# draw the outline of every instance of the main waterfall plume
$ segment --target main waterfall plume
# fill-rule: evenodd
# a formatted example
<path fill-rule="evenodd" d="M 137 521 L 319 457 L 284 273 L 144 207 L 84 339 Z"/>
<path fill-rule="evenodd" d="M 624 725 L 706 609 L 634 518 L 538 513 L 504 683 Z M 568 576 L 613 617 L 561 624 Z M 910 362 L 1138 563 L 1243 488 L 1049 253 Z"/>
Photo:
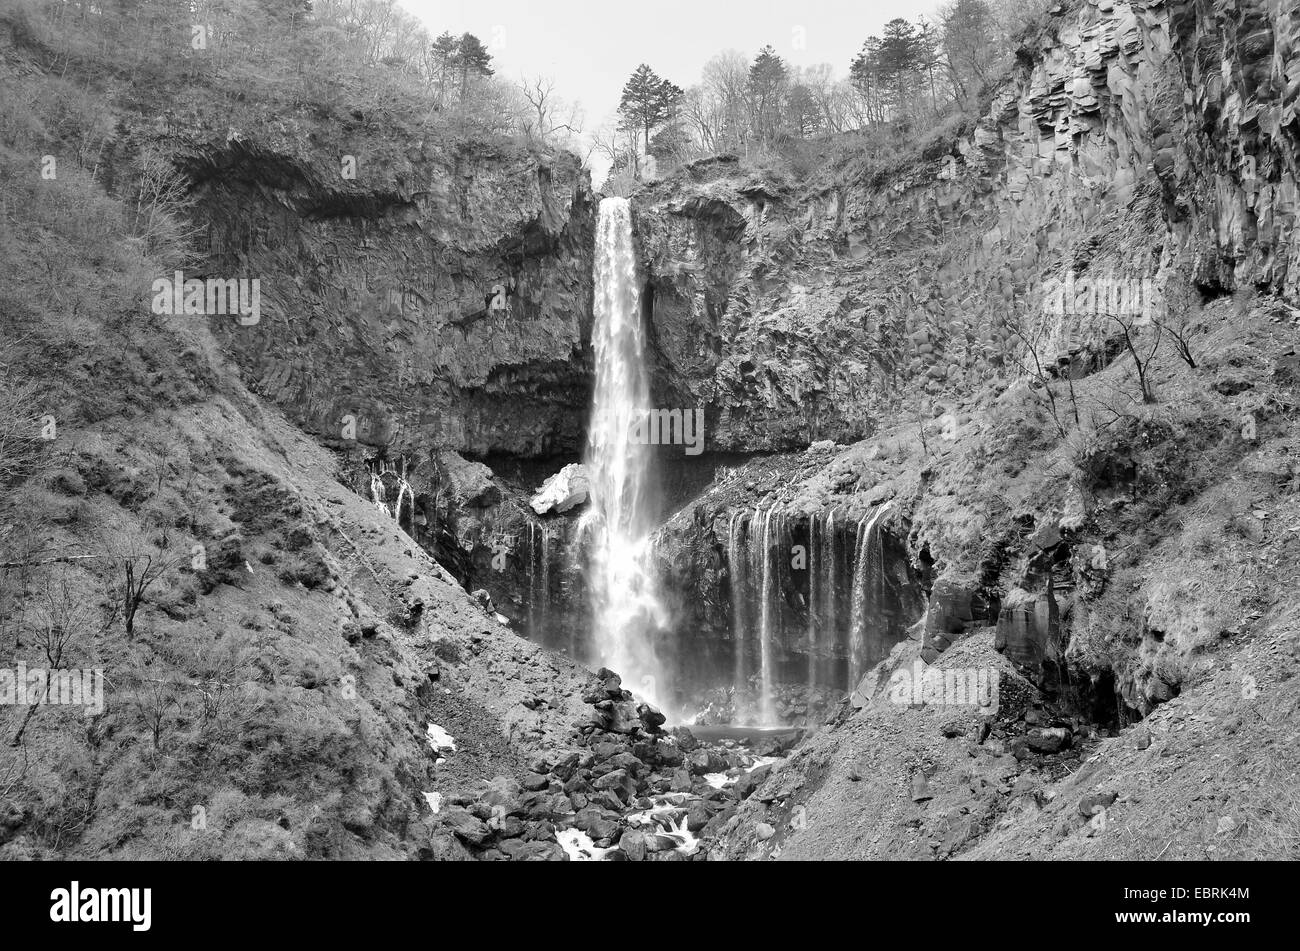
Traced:
<path fill-rule="evenodd" d="M 619 673 L 630 688 L 656 705 L 665 706 L 666 687 L 654 647 L 654 635 L 666 618 L 656 591 L 649 563 L 651 525 L 650 446 L 631 437 L 637 422 L 650 405 L 630 209 L 627 199 L 612 197 L 601 200 L 594 265 L 595 300 L 593 338 L 596 366 L 595 392 L 585 460 L 590 474 L 591 509 L 587 515 L 593 608 L 595 660 Z"/>

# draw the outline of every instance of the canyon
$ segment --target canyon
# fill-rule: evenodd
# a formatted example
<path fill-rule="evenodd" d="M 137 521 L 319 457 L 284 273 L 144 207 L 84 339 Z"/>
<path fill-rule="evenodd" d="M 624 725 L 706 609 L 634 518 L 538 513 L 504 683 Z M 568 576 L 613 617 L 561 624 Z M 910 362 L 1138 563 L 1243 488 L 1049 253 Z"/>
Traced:
<path fill-rule="evenodd" d="M 173 149 L 202 227 L 200 273 L 257 275 L 261 318 L 176 331 L 163 364 L 126 373 L 133 406 L 105 420 L 68 394 L 79 452 L 46 467 L 41 499 L 61 544 L 153 503 L 175 512 L 176 545 L 206 544 L 214 566 L 190 573 L 143 606 L 159 666 L 185 669 L 184 645 L 243 638 L 254 711 L 219 759 L 158 765 L 159 740 L 128 742 L 124 725 L 76 741 L 75 769 L 52 762 L 64 736 L 54 716 L 34 719 L 44 797 L 60 786 L 86 791 L 85 817 L 54 846 L 35 834 L 38 795 L 0 815 L 0 854 L 534 860 L 702 860 L 1295 857 L 1298 847 L 1294 684 L 1300 637 L 1292 580 L 1300 558 L 1299 306 L 1300 13 L 1279 0 L 1080 0 L 1060 4 L 1023 39 L 1014 67 L 979 113 L 924 131 L 894 157 L 866 157 L 851 133 L 824 139 L 801 167 L 713 155 L 644 183 L 625 199 L 598 194 L 576 155 L 487 141 L 397 141 L 364 123 L 181 128 Z M 690 438 L 626 440 L 638 411 L 702 420 L 703 451 Z M 193 804 L 226 832 L 216 840 L 186 831 Z M 171 792 L 166 804 L 107 755 L 117 754 Z M 337 154 L 363 156 L 355 180 L 335 174 Z M 181 452 L 195 474 L 155 482 Z M 66 385 L 85 388 L 104 364 L 87 362 Z M 221 773 L 263 738 L 236 783 Z M 144 136 L 150 116 L 126 114 L 123 127 Z M 179 818 L 142 824 L 131 808 Z"/>

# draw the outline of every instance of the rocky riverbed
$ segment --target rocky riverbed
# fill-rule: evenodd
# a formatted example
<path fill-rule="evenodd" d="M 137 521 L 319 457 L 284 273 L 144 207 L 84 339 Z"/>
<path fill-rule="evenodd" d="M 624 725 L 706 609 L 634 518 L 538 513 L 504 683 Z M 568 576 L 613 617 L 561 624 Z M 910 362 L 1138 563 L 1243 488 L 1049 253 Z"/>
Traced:
<path fill-rule="evenodd" d="M 436 857 L 534 861 L 682 861 L 708 858 L 702 843 L 733 816 L 738 806 L 765 780 L 773 765 L 801 739 L 802 730 L 739 740 L 700 741 L 688 727 L 664 728 L 665 716 L 649 704 L 637 702 L 616 673 L 602 668 L 584 690 L 583 701 L 591 707 L 588 717 L 575 723 L 569 748 L 533 756 L 522 779 L 498 775 L 475 792 L 450 797 L 440 808 L 432 847 Z"/>

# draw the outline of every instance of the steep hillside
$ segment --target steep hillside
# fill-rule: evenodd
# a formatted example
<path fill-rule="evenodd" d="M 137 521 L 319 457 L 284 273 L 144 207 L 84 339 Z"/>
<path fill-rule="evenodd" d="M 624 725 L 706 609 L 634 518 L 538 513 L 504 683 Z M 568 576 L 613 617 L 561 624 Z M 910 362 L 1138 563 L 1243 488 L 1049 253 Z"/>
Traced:
<path fill-rule="evenodd" d="M 0 703 L 0 857 L 728 860 L 1297 857 L 1300 851 L 1295 675 L 1300 657 L 1292 579 L 1300 568 L 1300 244 L 1295 234 L 1300 156 L 1300 11 L 1271 0 L 1073 0 L 1027 29 L 1010 74 L 935 129 L 827 135 L 788 155 L 707 157 L 638 187 L 621 274 L 644 319 L 653 409 L 704 415 L 703 445 L 655 444 L 653 591 L 628 585 L 629 610 L 651 604 L 659 684 L 606 668 L 593 673 L 591 474 L 580 470 L 593 386 L 593 266 L 598 197 L 579 159 L 505 135 L 467 96 L 437 106 L 396 62 L 326 63 L 338 35 L 300 9 L 258 3 L 211 57 L 186 47 L 184 18 L 164 5 L 56 8 L 9 0 L 0 12 L 0 567 L 0 672 L 63 667 L 102 673 L 103 710 L 87 717 L 79 704 Z M 258 281 L 258 311 L 166 312 L 154 282 L 182 277 Z M 692 722 L 681 728 L 637 695 L 655 691 Z"/>
<path fill-rule="evenodd" d="M 49 51 L 21 11 L 0 21 L 0 67 L 6 87 L 0 170 L 5 198 L 0 245 L 6 264 L 0 295 L 3 495 L 0 499 L 0 647 L 6 674 L 54 667 L 98 672 L 101 704 L 16 704 L 13 679 L 6 679 L 0 751 L 0 854 L 8 858 L 390 858 L 434 855 L 433 799 L 466 793 L 490 777 L 524 775 L 528 758 L 568 736 L 588 674 L 514 635 L 416 544 L 389 512 L 357 492 L 344 455 L 329 452 L 241 384 L 232 326 L 284 346 L 289 317 L 310 318 L 282 289 L 286 276 L 262 270 L 269 305 L 260 322 L 242 326 L 237 317 L 157 313 L 151 282 L 174 264 L 213 274 L 214 257 L 188 258 L 181 238 L 190 213 L 214 236 L 231 210 L 205 218 L 200 205 L 154 203 L 144 233 L 130 183 L 155 137 L 142 131 L 143 113 L 125 107 L 104 124 L 81 87 L 47 70 Z M 543 203 L 537 166 L 520 154 L 498 157 L 504 182 Z M 203 153 L 208 164 L 242 154 L 233 134 L 222 151 Z M 208 167 L 205 188 L 241 179 L 238 166 L 224 180 Z M 151 179 L 165 192 L 173 180 L 165 170 Z M 100 135 L 99 158 L 82 147 Z M 359 217 L 374 210 L 358 198 Z"/>
<path fill-rule="evenodd" d="M 660 533 L 660 561 L 681 630 L 704 642 L 730 693 L 699 698 L 705 709 L 754 706 L 760 649 L 737 604 L 762 613 L 785 716 L 812 717 L 825 685 L 856 684 L 857 698 L 714 833 L 716 857 L 1110 856 L 1295 854 L 1287 689 L 1293 659 L 1288 580 L 1298 558 L 1291 526 L 1295 435 L 1295 105 L 1296 14 L 1270 5 L 1083 3 L 1061 11 L 1020 50 L 1017 70 L 973 127 L 936 135 L 919 161 L 887 167 L 828 161 L 810 176 L 707 160 L 649 188 L 637 198 L 664 404 L 703 406 L 723 447 L 784 453 L 731 470 Z M 1035 695 L 1006 698 L 996 716 L 963 702 L 894 703 L 886 686 L 914 663 L 1000 675 L 1004 685 L 1026 679 Z M 1088 825 L 1078 801 L 1092 791 L 1119 796 L 1108 836 Z M 1188 809 L 1160 812 L 1166 803 L 1137 789 L 1158 773 Z M 1119 751 L 1176 729 L 1180 735 L 1154 746 L 1160 767 Z M 1025 737 L 1062 728 L 1062 737 L 1025 749 Z M 912 797 L 918 771 L 940 792 Z M 896 607 L 923 598 L 919 623 Z M 1063 781 L 1077 756 L 1089 767 Z"/>

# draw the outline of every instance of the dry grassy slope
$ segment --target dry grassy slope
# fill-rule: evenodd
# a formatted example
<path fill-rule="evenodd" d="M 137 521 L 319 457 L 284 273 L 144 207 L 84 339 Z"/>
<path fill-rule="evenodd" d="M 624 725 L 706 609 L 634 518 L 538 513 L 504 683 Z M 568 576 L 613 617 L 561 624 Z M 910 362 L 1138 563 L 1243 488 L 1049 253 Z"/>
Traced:
<path fill-rule="evenodd" d="M 26 709 L 0 705 L 0 857 L 404 857 L 428 852 L 426 792 L 457 793 L 479 779 L 521 771 L 527 753 L 560 736 L 576 716 L 579 672 L 500 627 L 388 518 L 339 482 L 335 459 L 248 393 L 214 342 L 223 319 L 151 315 L 150 282 L 182 248 L 162 236 L 151 244 L 130 235 L 128 203 L 105 192 L 106 171 L 80 148 L 104 112 L 98 90 L 54 76 L 8 42 L 0 44 L 0 75 L 22 93 L 0 109 L 0 260 L 0 422 L 25 438 L 0 443 L 0 563 L 37 562 L 26 584 L 16 570 L 0 573 L 0 667 L 40 663 L 39 629 L 52 620 L 72 634 L 60 667 L 102 667 L 108 682 L 104 715 L 89 720 L 68 708 L 41 706 L 23 729 Z M 121 556 L 149 553 L 169 566 L 148 591 L 130 638 L 108 592 L 121 586 Z M 424 734 L 430 721 L 449 731 L 459 748 L 438 766 Z M 48 415 L 58 423 L 56 439 L 27 441 Z M 57 176 L 41 175 L 46 153 L 57 157 Z M 265 318 L 254 330 L 273 337 L 276 325 Z"/>
<path fill-rule="evenodd" d="M 526 753 L 557 737 L 577 715 L 578 670 L 500 627 L 383 514 L 336 481 L 334 459 L 270 411 L 244 412 L 221 399 L 62 434 L 64 453 L 25 514 L 48 529 L 45 540 L 51 548 L 94 552 L 112 548 L 114 536 L 161 511 L 171 529 L 167 552 L 189 553 L 192 544 L 205 544 L 214 560 L 230 546 L 211 539 L 237 537 L 241 556 L 209 594 L 202 593 L 204 575 L 181 566 L 165 574 L 147 600 L 129 644 L 117 623 L 98 637 L 78 639 L 79 665 L 103 666 L 109 681 L 106 714 L 90 722 L 54 707 L 42 709 L 27 729 L 24 749 L 0 751 L 5 766 L 24 753 L 28 771 L 4 850 L 8 855 L 373 857 L 415 855 L 423 845 L 424 791 L 453 793 L 499 773 L 516 774 Z M 437 767 L 424 733 L 428 722 L 440 724 L 457 739 L 458 750 Z M 217 679 L 234 684 L 217 712 L 204 718 L 200 682 Z M 96 598 L 101 567 L 67 575 L 85 600 Z M 206 809 L 207 830 L 190 829 L 194 807 Z M 162 714 L 157 747 L 150 737 L 153 710 Z M 285 583 L 286 570 L 311 580 Z"/>
<path fill-rule="evenodd" d="M 779 842 L 782 857 L 869 858 L 934 857 L 1246 858 L 1300 856 L 1300 795 L 1296 791 L 1300 728 L 1294 678 L 1300 655 L 1293 582 L 1300 565 L 1300 504 L 1294 492 L 1300 467 L 1295 310 L 1272 298 L 1212 303 L 1193 337 L 1194 370 L 1166 349 L 1152 366 L 1157 405 L 1141 406 L 1129 357 L 1075 385 L 1084 426 L 1063 440 L 1054 436 L 1042 400 L 1020 387 L 989 391 L 958 408 L 961 422 L 950 442 L 930 423 L 924 441 L 913 423 L 842 451 L 815 474 L 783 490 L 791 506 L 807 505 L 839 483 L 857 486 L 856 499 L 896 496 L 910 520 L 912 544 L 940 556 L 939 571 L 977 576 L 991 552 L 1003 551 L 1002 580 L 1014 584 L 1034 529 L 1072 512 L 1085 517 L 1067 538 L 1077 552 L 1099 544 L 1109 552 L 1106 570 L 1078 577 L 1064 651 L 1076 677 L 1112 671 L 1130 706 L 1154 708 L 1147 718 L 1085 746 L 1066 776 L 1015 766 L 1012 756 L 990 756 L 965 738 L 944 739 L 942 711 L 904 709 L 878 701 L 815 737 L 749 801 L 723 836 L 715 857 L 766 857 Z M 1006 666 L 985 632 L 959 642 L 940 657 L 940 667 Z M 1104 830 L 1090 830 L 1078 807 L 1083 796 L 1115 793 Z M 909 777 L 926 761 L 935 765 L 933 801 L 911 803 Z M 1241 438 L 1246 414 L 1256 420 L 1257 440 Z M 778 833 L 761 844 L 754 830 L 765 821 Z M 893 662 L 909 664 L 920 645 L 911 642 Z M 788 825 L 798 805 L 806 809 L 804 829 Z M 1018 710 L 1003 705 L 1016 733 Z M 1131 479 L 1112 477 L 1132 465 Z"/>

